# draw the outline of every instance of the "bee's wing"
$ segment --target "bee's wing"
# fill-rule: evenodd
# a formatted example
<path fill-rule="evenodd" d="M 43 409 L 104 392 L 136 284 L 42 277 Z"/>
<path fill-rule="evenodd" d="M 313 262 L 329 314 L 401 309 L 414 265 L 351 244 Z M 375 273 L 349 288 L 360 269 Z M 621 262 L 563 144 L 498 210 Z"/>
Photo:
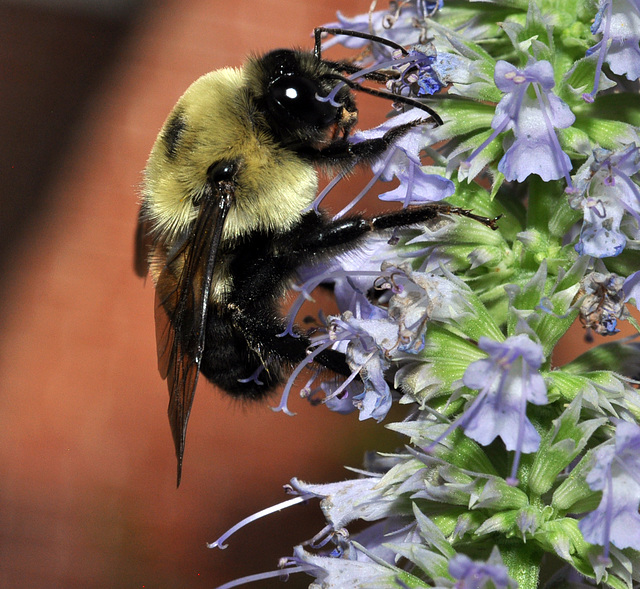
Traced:
<path fill-rule="evenodd" d="M 176 483 L 180 484 L 187 425 L 193 401 L 204 348 L 207 308 L 217 253 L 226 216 L 233 197 L 234 185 L 229 182 L 214 186 L 202 199 L 192 231 L 177 252 L 168 259 L 157 280 L 156 289 L 156 331 L 159 371 L 168 384 L 170 398 L 168 412 L 178 462 Z"/>

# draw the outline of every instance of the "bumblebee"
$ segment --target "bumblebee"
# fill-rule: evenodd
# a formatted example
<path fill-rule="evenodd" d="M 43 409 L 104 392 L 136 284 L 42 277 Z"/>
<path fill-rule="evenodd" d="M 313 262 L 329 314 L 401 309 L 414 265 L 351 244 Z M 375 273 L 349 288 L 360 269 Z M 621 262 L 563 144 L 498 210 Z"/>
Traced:
<path fill-rule="evenodd" d="M 281 337 L 286 327 L 278 305 L 299 268 L 359 246 L 368 234 L 419 223 L 453 212 L 475 217 L 467 211 L 444 204 L 430 204 L 366 218 L 358 215 L 334 220 L 310 207 L 316 196 L 318 185 L 317 167 L 340 173 L 380 158 L 395 141 L 417 124 L 441 125 L 441 118 L 424 103 L 353 82 L 359 68 L 349 63 L 325 61 L 320 54 L 322 32 L 363 36 L 404 51 L 398 44 L 362 33 L 322 28 L 315 31 L 315 51 L 280 49 L 249 58 L 241 69 L 224 68 L 206 74 L 193 83 L 175 105 L 159 133 L 146 166 L 137 237 L 137 272 L 143 276 L 150 272 L 156 287 L 156 328 L 159 371 L 168 384 L 170 399 L 168 413 L 177 454 L 179 486 L 188 420 L 199 374 L 236 398 L 261 399 L 284 381 L 292 367 L 305 359 L 310 341 L 304 329 Z M 359 90 L 415 106 L 426 112 L 425 119 L 397 126 L 380 137 L 355 143 L 348 140 L 359 115 L 352 90 Z M 342 376 L 351 374 L 343 354 L 328 349 L 314 358 L 317 364 Z M 379 82 L 388 79 L 390 73 L 376 72 L 362 76 Z"/>

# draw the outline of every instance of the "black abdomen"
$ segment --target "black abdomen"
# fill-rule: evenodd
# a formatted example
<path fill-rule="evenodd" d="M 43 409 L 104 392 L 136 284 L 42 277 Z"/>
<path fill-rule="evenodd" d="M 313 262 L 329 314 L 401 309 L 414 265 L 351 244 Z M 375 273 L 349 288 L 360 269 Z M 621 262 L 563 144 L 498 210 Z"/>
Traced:
<path fill-rule="evenodd" d="M 262 399 L 283 382 L 284 373 L 278 361 L 268 352 L 265 361 L 269 367 L 265 367 L 259 354 L 249 347 L 247 340 L 238 327 L 234 325 L 231 313 L 210 307 L 207 319 L 205 346 L 201 366 L 201 372 L 207 379 L 233 396 L 249 399 Z"/>

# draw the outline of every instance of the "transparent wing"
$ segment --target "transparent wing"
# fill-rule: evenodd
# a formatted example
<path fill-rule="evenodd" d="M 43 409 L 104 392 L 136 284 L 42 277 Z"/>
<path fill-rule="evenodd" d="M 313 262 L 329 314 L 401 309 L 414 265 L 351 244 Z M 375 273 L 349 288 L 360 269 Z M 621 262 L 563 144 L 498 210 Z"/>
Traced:
<path fill-rule="evenodd" d="M 192 231 L 177 252 L 168 259 L 157 280 L 156 289 L 156 333 L 159 370 L 163 378 L 167 380 L 170 397 L 168 415 L 177 455 L 177 485 L 180 483 L 187 427 L 199 374 L 204 347 L 207 310 L 213 274 L 225 219 L 232 200 L 235 184 L 226 182 L 214 186 L 202 199 Z"/>

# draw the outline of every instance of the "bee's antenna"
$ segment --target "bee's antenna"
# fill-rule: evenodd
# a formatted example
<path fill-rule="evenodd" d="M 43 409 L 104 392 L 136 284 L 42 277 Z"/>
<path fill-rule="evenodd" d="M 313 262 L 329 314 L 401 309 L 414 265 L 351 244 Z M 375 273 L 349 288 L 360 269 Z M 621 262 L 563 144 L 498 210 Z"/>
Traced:
<path fill-rule="evenodd" d="M 373 89 L 362 85 L 350 78 L 337 73 L 327 73 L 321 77 L 331 77 L 339 80 L 351 88 L 375 96 L 383 98 L 418 108 L 428 113 L 436 122 L 438 126 L 444 124 L 441 118 L 433 109 L 414 98 Z M 366 39 L 389 47 L 399 51 L 406 57 L 409 56 L 409 52 L 402 46 L 388 39 L 368 33 L 346 29 L 338 28 L 316 27 L 314 31 L 315 44 L 314 49 L 314 56 L 321 61 L 321 40 L 323 32 L 335 35 L 342 35 Z M 349 68 L 340 63 L 340 67 L 345 71 L 349 70 L 354 78 L 358 72 L 357 68 Z M 365 70 L 363 77 L 375 78 L 375 73 Z"/>
<path fill-rule="evenodd" d="M 436 122 L 438 127 L 443 125 L 443 121 L 435 110 L 416 99 L 409 97 L 367 87 L 362 85 L 346 76 L 336 73 L 325 73 L 322 77 L 336 78 L 351 88 L 371 95 L 383 98 L 418 108 L 428 113 Z"/>
<path fill-rule="evenodd" d="M 314 31 L 315 44 L 314 49 L 314 56 L 318 59 L 322 59 L 321 54 L 321 41 L 322 33 L 328 33 L 334 35 L 342 35 L 370 40 L 397 50 L 401 51 L 404 56 L 408 56 L 408 51 L 402 46 L 388 39 L 371 34 L 359 31 L 355 31 L 347 29 L 338 28 L 316 27 Z"/>

